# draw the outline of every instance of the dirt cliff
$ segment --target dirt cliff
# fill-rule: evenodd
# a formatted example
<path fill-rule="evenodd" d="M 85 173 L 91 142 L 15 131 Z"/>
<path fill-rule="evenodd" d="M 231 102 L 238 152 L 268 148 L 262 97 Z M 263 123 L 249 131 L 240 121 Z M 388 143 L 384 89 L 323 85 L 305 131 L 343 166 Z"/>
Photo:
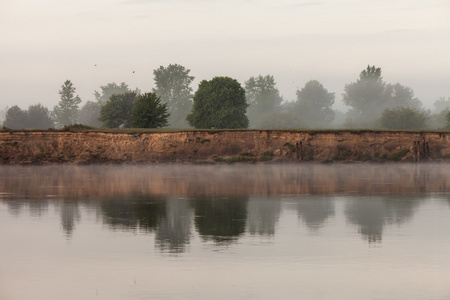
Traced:
<path fill-rule="evenodd" d="M 174 162 L 225 162 L 294 161 L 414 161 L 432 160 L 437 161 L 450 158 L 450 133 L 444 132 L 368 131 L 286 131 L 264 130 L 230 130 L 153 132 L 97 131 L 0 131 L 0 164 L 55 163 L 103 163 Z"/>

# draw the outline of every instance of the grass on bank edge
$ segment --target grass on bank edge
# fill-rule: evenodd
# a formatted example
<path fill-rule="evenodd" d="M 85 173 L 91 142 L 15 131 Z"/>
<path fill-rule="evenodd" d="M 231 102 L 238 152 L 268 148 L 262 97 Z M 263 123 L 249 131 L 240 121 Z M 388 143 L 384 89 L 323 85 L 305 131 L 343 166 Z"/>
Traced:
<path fill-rule="evenodd" d="M 355 133 L 353 134 L 370 133 L 397 132 L 420 133 L 450 133 L 450 130 L 446 129 L 408 130 L 378 129 L 299 129 L 197 129 L 191 128 L 187 129 L 165 128 L 125 128 L 121 129 L 117 128 L 98 128 L 80 124 L 73 124 L 63 128 L 55 129 L 50 128 L 48 129 L 12 129 L 5 127 L 0 128 L 0 132 L 47 132 L 45 131 L 54 132 L 95 132 L 118 133 L 142 133 L 175 132 L 208 132 L 213 133 L 227 131 L 243 132 L 248 131 L 297 132 L 309 133 L 311 135 L 323 133 Z"/>

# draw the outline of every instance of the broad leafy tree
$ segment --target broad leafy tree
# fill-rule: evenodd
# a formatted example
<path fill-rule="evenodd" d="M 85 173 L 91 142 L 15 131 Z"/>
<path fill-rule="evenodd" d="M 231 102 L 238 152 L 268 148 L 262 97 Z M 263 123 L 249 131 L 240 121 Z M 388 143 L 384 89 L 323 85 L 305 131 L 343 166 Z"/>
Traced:
<path fill-rule="evenodd" d="M 422 112 L 417 109 L 406 107 L 398 107 L 391 109 L 385 109 L 381 117 L 380 122 L 382 127 L 388 129 L 422 129 L 426 128 L 426 122 L 429 116 L 424 112 Z"/>
<path fill-rule="evenodd" d="M 109 128 L 116 128 L 123 127 L 127 128 L 131 126 L 131 112 L 133 108 L 135 100 L 137 96 L 135 92 L 128 92 L 123 94 L 113 94 L 107 102 L 101 107 L 99 120 L 103 122 L 103 126 Z"/>
<path fill-rule="evenodd" d="M 438 113 L 444 110 L 450 110 L 450 98 L 449 96 L 446 100 L 445 97 L 441 97 L 440 99 L 435 101 L 433 105 L 434 105 L 434 110 L 437 114 Z"/>
<path fill-rule="evenodd" d="M 59 104 L 53 107 L 52 116 L 58 127 L 61 127 L 77 123 L 78 119 L 78 111 L 81 100 L 79 96 L 75 94 L 76 90 L 71 81 L 67 79 L 62 86 L 59 92 L 61 101 L 60 99 Z"/>
<path fill-rule="evenodd" d="M 3 122 L 3 126 L 12 129 L 22 129 L 27 127 L 27 112 L 23 110 L 18 106 L 14 105 L 7 110 L 4 123 Z"/>
<path fill-rule="evenodd" d="M 386 108 L 392 108 L 401 106 L 402 107 L 407 107 L 420 110 L 422 107 L 422 103 L 419 99 L 415 97 L 412 89 L 408 87 L 402 85 L 398 83 L 394 84 L 387 84 L 385 89 L 386 103 Z"/>
<path fill-rule="evenodd" d="M 450 110 L 445 116 L 445 129 L 450 129 Z"/>
<path fill-rule="evenodd" d="M 153 71 L 156 88 L 152 90 L 160 98 L 162 103 L 167 105 L 168 112 L 170 115 L 168 119 L 169 127 L 176 128 L 185 128 L 189 127 L 186 118 L 191 109 L 193 96 L 192 91 L 191 84 L 194 79 L 194 76 L 189 76 L 190 70 L 178 64 L 170 64 L 166 67 L 161 66 Z"/>
<path fill-rule="evenodd" d="M 264 76 L 260 75 L 257 77 L 252 77 L 245 82 L 246 101 L 249 106 L 247 109 L 247 114 L 251 127 L 257 127 L 263 116 L 271 113 L 278 109 L 282 101 L 282 99 L 276 86 L 276 83 L 273 76 L 269 75 Z"/>
<path fill-rule="evenodd" d="M 297 101 L 295 107 L 295 109 L 300 118 L 306 121 L 309 127 L 328 127 L 334 119 L 335 114 L 331 107 L 334 103 L 335 99 L 334 93 L 328 92 L 318 80 L 312 80 L 307 82 L 301 90 L 297 90 Z"/>
<path fill-rule="evenodd" d="M 343 102 L 351 108 L 348 113 L 348 118 L 365 127 L 373 125 L 376 119 L 380 118 L 381 114 L 384 113 L 385 109 L 393 110 L 398 107 L 409 108 L 420 112 L 422 105 L 421 101 L 414 96 L 413 90 L 398 83 L 394 84 L 386 84 L 381 77 L 381 69 L 374 66 L 369 66 L 361 72 L 357 81 L 346 85 L 344 89 L 343 98 Z M 400 111 L 400 108 L 395 111 Z"/>
<path fill-rule="evenodd" d="M 98 91 L 94 91 L 94 95 L 96 100 L 100 105 L 104 105 L 110 98 L 112 95 L 117 94 L 115 95 L 127 93 L 132 91 L 128 86 L 127 84 L 123 82 L 119 84 L 112 82 L 100 87 L 100 92 Z M 138 90 L 136 88 L 135 93 L 139 94 Z"/>
<path fill-rule="evenodd" d="M 167 126 L 167 120 L 169 116 L 166 103 L 162 104 L 160 98 L 154 93 L 146 93 L 137 97 L 134 103 L 134 106 L 131 113 L 131 126 L 137 128 L 159 128 Z"/>
<path fill-rule="evenodd" d="M 79 112 L 79 123 L 90 126 L 95 127 L 100 127 L 102 126 L 102 122 L 98 120 L 100 113 L 101 105 L 97 102 L 91 101 L 87 101 L 81 108 Z"/>
<path fill-rule="evenodd" d="M 27 112 L 27 124 L 28 128 L 43 129 L 53 128 L 54 127 L 54 123 L 50 116 L 50 113 L 48 109 L 41 104 L 36 104 L 34 105 L 30 105 Z"/>
<path fill-rule="evenodd" d="M 228 77 L 216 77 L 209 81 L 204 80 L 200 83 L 197 91 L 194 96 L 194 102 L 191 113 L 187 117 L 189 124 L 196 128 L 247 128 L 249 123 L 248 119 L 246 115 L 246 110 L 248 105 L 245 98 L 245 91 L 237 80 Z"/>
<path fill-rule="evenodd" d="M 347 105 L 351 107 L 351 115 L 357 119 L 365 119 L 363 120 L 371 119 L 382 112 L 385 106 L 385 89 L 386 85 L 381 76 L 381 68 L 377 68 L 374 66 L 369 66 L 361 72 L 358 81 L 345 85 L 343 97 L 343 102 Z"/>

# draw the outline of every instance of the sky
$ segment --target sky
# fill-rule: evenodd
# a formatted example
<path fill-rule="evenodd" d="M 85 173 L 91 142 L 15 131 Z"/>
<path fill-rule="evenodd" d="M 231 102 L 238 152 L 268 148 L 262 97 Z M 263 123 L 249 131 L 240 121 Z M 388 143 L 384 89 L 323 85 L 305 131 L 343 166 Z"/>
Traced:
<path fill-rule="evenodd" d="M 236 79 L 242 84 L 252 76 L 273 75 L 283 98 L 288 101 L 296 100 L 296 90 L 301 88 L 310 80 L 319 80 L 328 91 L 336 94 L 336 108 L 344 111 L 348 108 L 341 101 L 345 85 L 356 81 L 361 71 L 371 64 L 382 68 L 382 76 L 387 83 L 398 83 L 412 88 L 419 99 L 429 108 L 441 97 L 450 97 L 450 0 L 307 0 L 303 1 L 283 0 L 66 0 L 0 0 L 0 110 L 7 106 L 18 105 L 24 109 L 33 104 L 40 103 L 51 109 L 60 100 L 58 92 L 66 79 L 71 80 L 83 102 L 94 99 L 93 93 L 102 85 L 112 82 L 123 83 L 147 93 L 154 87 L 153 70 L 159 67 L 177 63 L 191 70 L 190 75 L 196 76 L 192 87 L 196 91 L 200 80 L 209 80 L 216 76 L 228 76 Z"/>

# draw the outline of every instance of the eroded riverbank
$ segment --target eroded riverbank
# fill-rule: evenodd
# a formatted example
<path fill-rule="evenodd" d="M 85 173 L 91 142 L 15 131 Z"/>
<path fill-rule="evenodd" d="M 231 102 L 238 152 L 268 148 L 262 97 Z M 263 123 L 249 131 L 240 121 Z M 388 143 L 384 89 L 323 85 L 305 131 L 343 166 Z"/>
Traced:
<path fill-rule="evenodd" d="M 234 130 L 146 132 L 112 131 L 4 131 L 0 132 L 0 164 L 31 164 L 64 163 L 84 164 L 91 163 L 149 163 L 172 162 L 204 163 L 225 162 L 264 162 L 268 161 L 285 162 L 309 161 L 314 162 L 355 161 L 441 161 L 450 157 L 450 138 L 447 132 L 372 131 L 293 131 L 271 130 Z"/>

